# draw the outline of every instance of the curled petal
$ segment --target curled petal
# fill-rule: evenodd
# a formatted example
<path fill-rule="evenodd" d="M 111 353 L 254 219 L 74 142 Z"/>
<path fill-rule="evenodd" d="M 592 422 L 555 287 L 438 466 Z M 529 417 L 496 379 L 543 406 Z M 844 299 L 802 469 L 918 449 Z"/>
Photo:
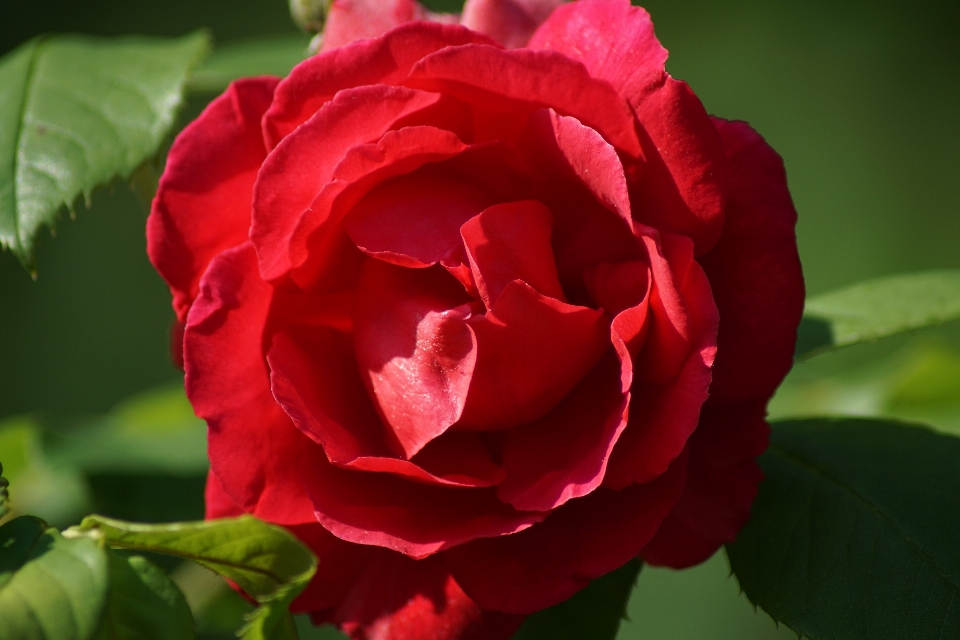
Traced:
<path fill-rule="evenodd" d="M 596 364 L 609 346 L 607 320 L 602 312 L 569 304 L 541 295 L 522 282 L 515 281 L 507 285 L 497 302 L 486 314 L 474 316 L 467 321 L 476 336 L 476 362 L 462 420 L 457 426 L 464 429 L 502 430 L 540 418 L 556 406 Z"/>
<path fill-rule="evenodd" d="M 479 110 L 490 111 L 496 114 L 523 114 L 547 107 L 552 108 L 562 115 L 572 116 L 599 132 L 610 144 L 635 157 L 640 155 L 640 145 L 634 125 L 634 117 L 624 99 L 616 93 L 608 83 L 591 77 L 582 64 L 556 52 L 521 49 L 508 51 L 485 45 L 464 45 L 447 48 L 425 57 L 413 67 L 403 85 L 429 91 L 436 91 L 465 101 Z"/>
<path fill-rule="evenodd" d="M 354 338 L 357 363 L 379 411 L 391 429 L 395 451 L 408 459 L 459 420 L 464 410 L 477 356 L 477 339 L 467 320 L 471 310 L 464 304 L 468 300 L 456 281 L 442 270 L 409 270 L 369 258 L 362 274 L 359 286 Z"/>
<path fill-rule="evenodd" d="M 489 308 L 493 307 L 508 284 L 516 280 L 522 281 L 541 294 L 565 302 L 566 298 L 558 279 L 551 243 L 552 229 L 552 215 L 546 207 L 537 201 L 522 201 L 495 205 L 464 223 L 460 230 L 477 287 L 484 304 Z"/>
<path fill-rule="evenodd" d="M 323 50 L 329 50 L 344 46 L 356 40 L 374 38 L 382 35 L 396 27 L 407 22 L 424 19 L 426 13 L 417 0 L 334 0 L 330 6 L 323 34 Z"/>

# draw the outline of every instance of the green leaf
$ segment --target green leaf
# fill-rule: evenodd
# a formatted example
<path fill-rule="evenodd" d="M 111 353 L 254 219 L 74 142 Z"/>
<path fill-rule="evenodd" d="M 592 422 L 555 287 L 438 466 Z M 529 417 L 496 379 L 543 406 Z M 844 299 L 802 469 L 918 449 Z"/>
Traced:
<path fill-rule="evenodd" d="M 235 582 L 261 605 L 252 615 L 241 636 L 248 640 L 267 640 L 284 621 L 290 603 L 306 587 L 316 570 L 317 561 L 314 555 L 291 534 L 280 527 L 268 524 L 250 516 L 201 522 L 158 525 L 135 524 L 89 515 L 79 526 L 69 529 L 67 535 L 92 535 L 115 547 L 173 555 L 192 560 Z"/>
<path fill-rule="evenodd" d="M 7 640 L 89 640 L 97 631 L 107 602 L 108 564 L 106 552 L 90 539 L 69 540 L 40 520 L 32 517 L 20 517 L 0 527 L 0 638 Z"/>
<path fill-rule="evenodd" d="M 118 177 L 126 180 L 146 160 L 155 155 L 174 124 L 189 70 L 208 52 L 209 37 L 200 32 L 178 39 L 130 37 L 108 39 L 79 36 L 55 36 L 36 38 L 0 59 L 0 246 L 11 250 L 24 266 L 33 271 L 35 245 L 41 226 L 52 225 L 62 206 L 71 207 L 82 194 L 88 202 L 94 189 Z"/>
<path fill-rule="evenodd" d="M 193 410 L 185 395 L 182 382 L 176 382 L 135 396 L 116 406 L 102 418 L 71 428 L 50 430 L 45 434 L 44 445 L 49 459 L 56 464 L 77 466 L 89 474 L 106 473 L 138 474 L 167 473 L 179 476 L 205 474 L 209 464 L 206 451 L 206 424 L 195 416 Z"/>
<path fill-rule="evenodd" d="M 960 637 L 960 467 L 960 439 L 894 421 L 852 419 L 817 419 L 775 424 L 770 450 L 759 459 L 765 475 L 750 521 L 728 552 L 732 567 L 745 594 L 777 620 L 813 640 L 922 640 Z"/>
<path fill-rule="evenodd" d="M 195 638 L 193 617 L 183 595 L 170 579 L 159 568 L 140 556 L 124 557 L 115 552 L 108 552 L 110 589 L 106 612 L 97 640 L 191 640 Z"/>
<path fill-rule="evenodd" d="M 960 270 L 948 270 L 917 273 L 873 280 L 809 299 L 806 304 L 804 317 L 799 328 L 795 356 L 801 359 L 828 350 L 868 341 L 960 318 Z"/>
<path fill-rule="evenodd" d="M 307 53 L 310 38 L 301 34 L 252 38 L 217 47 L 206 61 L 190 77 L 188 86 L 191 91 L 217 93 L 221 92 L 233 81 L 239 78 L 262 75 L 286 76 L 294 66 L 303 60 Z"/>
<path fill-rule="evenodd" d="M 639 560 L 632 560 L 619 569 L 593 581 L 585 588 L 563 603 L 529 616 L 515 636 L 513 640 L 581 640 L 587 638 L 594 640 L 613 640 L 617 635 L 621 621 L 625 616 L 626 606 L 642 566 Z"/>

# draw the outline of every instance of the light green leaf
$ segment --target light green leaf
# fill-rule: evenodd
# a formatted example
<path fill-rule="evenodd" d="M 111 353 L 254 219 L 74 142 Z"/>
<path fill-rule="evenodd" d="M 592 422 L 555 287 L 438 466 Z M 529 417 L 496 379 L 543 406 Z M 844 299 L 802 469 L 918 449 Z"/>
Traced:
<path fill-rule="evenodd" d="M 196 417 L 183 389 L 181 381 L 142 393 L 123 402 L 101 418 L 75 427 L 47 431 L 44 438 L 44 447 L 51 462 L 78 467 L 89 473 L 123 473 L 130 474 L 167 473 L 177 475 L 195 475 L 205 473 L 208 467 L 205 423 Z"/>
<path fill-rule="evenodd" d="M 110 589 L 106 613 L 96 640 L 193 640 L 195 636 L 193 618 L 183 595 L 168 577 L 159 568 L 140 556 L 124 557 L 115 552 L 108 552 Z"/>
<path fill-rule="evenodd" d="M 20 517 L 0 527 L 0 638 L 7 640 L 90 640 L 97 631 L 107 602 L 108 572 L 107 552 L 90 539 L 68 540 L 40 520 L 32 517 Z"/>
<path fill-rule="evenodd" d="M 890 421 L 852 419 L 817 419 L 775 424 L 770 450 L 759 459 L 765 475 L 751 520 L 728 550 L 732 568 L 747 596 L 777 620 L 812 640 L 928 640 L 960 637 L 960 464 L 960 439 L 937 434 L 927 429 Z"/>
<path fill-rule="evenodd" d="M 36 38 L 0 59 L 0 246 L 11 250 L 26 268 L 33 270 L 35 245 L 41 226 L 53 224 L 62 206 L 71 207 L 82 194 L 88 202 L 94 189 L 118 177 L 126 180 L 146 160 L 156 154 L 174 124 L 188 73 L 207 52 L 210 38 L 200 31 L 180 39 L 133 37 L 106 39 L 81 36 L 55 36 Z"/>
<path fill-rule="evenodd" d="M 617 635 L 621 621 L 625 616 L 626 606 L 641 569 L 641 563 L 637 560 L 632 560 L 619 569 L 593 581 L 584 589 L 563 603 L 529 616 L 515 636 L 513 640 L 581 640 L 587 638 L 594 640 L 613 640 Z"/>
<path fill-rule="evenodd" d="M 309 37 L 299 34 L 253 38 L 216 47 L 212 54 L 190 77 L 188 86 L 191 91 L 217 93 L 221 92 L 234 80 L 245 77 L 264 75 L 271 75 L 285 77 L 295 65 L 303 60 L 307 54 L 309 43 Z"/>
<path fill-rule="evenodd" d="M 798 339 L 795 352 L 797 358 L 809 357 L 817 353 L 933 325 L 960 318 L 960 270 L 948 270 L 917 273 L 873 280 L 809 299 L 806 304 L 804 317 L 798 330 Z"/>
<path fill-rule="evenodd" d="M 267 640 L 284 621 L 290 603 L 306 587 L 316 570 L 316 557 L 291 534 L 280 527 L 268 524 L 250 516 L 201 522 L 158 525 L 135 524 L 90 515 L 78 526 L 68 530 L 66 535 L 77 536 L 90 535 L 104 540 L 108 546 L 173 555 L 192 560 L 235 582 L 261 605 L 253 614 L 241 635 L 248 640 Z"/>

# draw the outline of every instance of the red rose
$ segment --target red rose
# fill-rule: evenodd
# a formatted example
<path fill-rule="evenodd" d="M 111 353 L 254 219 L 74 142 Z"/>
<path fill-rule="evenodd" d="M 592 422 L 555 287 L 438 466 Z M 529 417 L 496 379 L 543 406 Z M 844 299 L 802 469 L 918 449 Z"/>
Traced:
<path fill-rule="evenodd" d="M 744 525 L 761 474 L 753 459 L 767 447 L 766 403 L 790 366 L 804 292 L 794 233 L 796 219 L 780 158 L 747 124 L 710 118 L 689 86 L 664 73 L 665 57 L 647 13 L 623 0 L 586 0 L 552 9 L 556 2 L 470 1 L 462 21 L 513 45 L 530 43 L 513 51 L 464 26 L 417 21 L 416 4 L 338 1 L 331 12 L 324 52 L 300 64 L 287 79 L 257 78 L 235 82 L 174 143 L 148 224 L 149 256 L 170 286 L 179 320 L 186 323 L 184 350 L 187 394 L 209 426 L 208 516 L 249 513 L 290 527 L 322 557 L 319 576 L 295 606 L 362 638 L 506 638 L 529 613 L 554 604 L 637 555 L 652 564 L 685 567 L 706 559 Z"/>

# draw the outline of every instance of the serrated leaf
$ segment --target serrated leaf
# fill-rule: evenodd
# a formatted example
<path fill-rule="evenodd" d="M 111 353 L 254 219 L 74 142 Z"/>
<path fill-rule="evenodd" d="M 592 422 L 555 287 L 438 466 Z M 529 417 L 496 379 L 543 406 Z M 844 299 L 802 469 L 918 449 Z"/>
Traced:
<path fill-rule="evenodd" d="M 163 571 L 141 556 L 124 557 L 115 552 L 108 552 L 110 589 L 107 607 L 97 640 L 191 640 L 196 637 L 192 615 L 183 595 Z"/>
<path fill-rule="evenodd" d="M 108 576 L 106 552 L 90 539 L 68 540 L 37 518 L 20 517 L 0 527 L 0 638 L 7 640 L 89 640 L 97 632 L 107 601 Z"/>
<path fill-rule="evenodd" d="M 268 524 L 251 516 L 201 522 L 152 525 L 130 523 L 89 515 L 79 526 L 68 529 L 68 535 L 94 535 L 113 547 L 168 554 L 192 560 L 235 582 L 261 605 L 253 614 L 241 635 L 247 640 L 267 640 L 284 621 L 290 603 L 306 587 L 316 570 L 316 557 L 291 534 L 278 526 Z"/>
<path fill-rule="evenodd" d="M 528 617 L 513 640 L 582 640 L 587 637 L 593 640 L 613 640 L 617 635 L 622 620 L 625 616 L 626 606 L 642 566 L 639 560 L 632 560 L 619 569 L 592 581 L 588 586 L 566 601 Z"/>
<path fill-rule="evenodd" d="M 301 34 L 292 34 L 279 36 L 251 38 L 216 47 L 211 55 L 190 77 L 188 87 L 191 91 L 217 93 L 226 89 L 230 82 L 240 78 L 263 75 L 286 76 L 294 66 L 303 60 L 307 54 L 310 38 Z"/>
<path fill-rule="evenodd" d="M 751 520 L 728 550 L 731 565 L 746 595 L 772 617 L 812 640 L 928 640 L 960 637 L 960 464 L 960 439 L 894 421 L 826 418 L 775 424 L 770 450 L 759 459 L 765 474 Z"/>
<path fill-rule="evenodd" d="M 195 416 L 193 410 L 185 395 L 182 382 L 178 382 L 139 394 L 119 404 L 102 417 L 74 427 L 46 431 L 44 438 L 44 446 L 51 463 L 75 466 L 89 474 L 106 473 L 136 474 L 163 473 L 177 475 L 191 475 L 204 474 L 209 466 L 206 450 L 206 424 Z"/>
<path fill-rule="evenodd" d="M 960 318 L 960 270 L 943 270 L 896 276 L 868 281 L 840 290 L 811 298 L 807 301 L 803 319 L 799 327 L 795 357 L 804 358 L 820 352 L 893 335 L 907 331 L 940 324 Z"/>
<path fill-rule="evenodd" d="M 174 124 L 188 73 L 209 50 L 209 37 L 200 32 L 178 39 L 130 37 L 108 39 L 68 35 L 43 37 L 30 41 L 0 59 L 0 246 L 11 250 L 26 268 L 33 270 L 35 244 L 42 225 L 52 225 L 62 206 L 71 207 L 82 194 L 88 201 L 94 189 L 118 177 L 126 180 L 146 160 L 156 154 Z"/>

